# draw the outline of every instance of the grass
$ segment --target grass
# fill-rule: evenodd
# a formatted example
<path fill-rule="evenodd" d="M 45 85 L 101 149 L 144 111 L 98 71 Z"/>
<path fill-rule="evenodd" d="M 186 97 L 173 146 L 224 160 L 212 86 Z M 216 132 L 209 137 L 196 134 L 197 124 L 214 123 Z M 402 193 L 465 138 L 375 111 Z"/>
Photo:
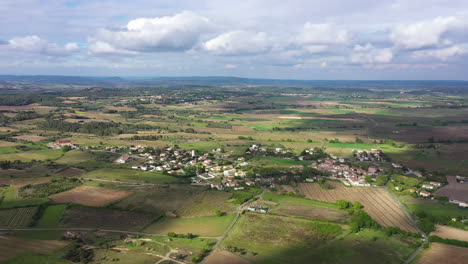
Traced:
<path fill-rule="evenodd" d="M 263 199 L 266 200 L 281 204 L 282 202 L 287 201 L 294 202 L 294 203 L 306 206 L 316 206 L 325 207 L 333 209 L 339 209 L 338 205 L 334 204 L 336 203 L 331 203 L 320 201 L 305 199 L 302 198 L 276 194 L 268 192 L 263 195 Z"/>
<path fill-rule="evenodd" d="M 408 208 L 412 211 L 415 212 L 419 212 L 423 211 L 424 212 L 428 215 L 430 215 L 436 218 L 442 218 L 451 217 L 449 218 L 460 216 L 468 217 L 468 209 L 464 208 L 461 208 L 455 205 L 430 204 L 407 204 Z"/>
<path fill-rule="evenodd" d="M 282 164 L 291 165 L 309 165 L 310 163 L 311 162 L 303 161 L 299 161 L 291 159 L 274 158 L 270 157 L 263 157 L 259 158 L 256 158 L 250 161 L 262 163 L 264 163 L 266 162 L 268 165 L 273 165 L 272 163 Z"/>
<path fill-rule="evenodd" d="M 50 200 L 46 198 L 30 199 L 26 199 L 22 200 L 18 199 L 18 193 L 17 195 L 18 190 L 14 188 L 7 188 L 3 195 L 4 195 L 3 201 L 1 201 L 0 208 L 2 209 L 20 207 L 24 207 L 40 205 L 49 201 Z"/>
<path fill-rule="evenodd" d="M 138 170 L 122 169 L 109 169 L 100 169 L 89 173 L 82 176 L 84 178 L 93 178 L 109 180 L 122 181 L 146 183 L 161 184 L 177 183 L 181 181 L 178 178 L 162 174 L 157 172 L 146 172 Z"/>
<path fill-rule="evenodd" d="M 47 256 L 38 254 L 30 253 L 25 253 L 27 254 L 20 255 L 13 258 L 5 262 L 2 263 L 5 264 L 32 264 L 30 263 L 39 264 L 63 264 L 72 263 L 64 259 L 59 258 L 55 256 Z"/>
<path fill-rule="evenodd" d="M 63 154 L 63 150 L 43 150 L 39 151 L 34 151 L 18 153 L 4 154 L 0 155 L 0 161 L 9 160 L 13 161 L 15 160 L 19 160 L 25 162 L 27 162 L 33 160 L 42 160 L 55 159 L 59 157 Z"/>
<path fill-rule="evenodd" d="M 58 227 L 66 208 L 66 205 L 51 205 L 44 210 L 43 214 L 35 228 L 54 228 Z M 15 233 L 15 236 L 32 239 L 53 240 L 58 239 L 63 231 L 20 231 Z"/>
<path fill-rule="evenodd" d="M 202 236 L 213 237 L 221 236 L 234 219 L 236 215 L 226 215 L 228 216 L 215 217 L 217 216 L 209 217 L 187 218 L 166 218 L 162 220 L 151 225 L 144 230 L 146 232 L 160 234 L 166 234 L 170 232 L 174 232 L 178 234 L 183 234 L 190 233 Z"/>

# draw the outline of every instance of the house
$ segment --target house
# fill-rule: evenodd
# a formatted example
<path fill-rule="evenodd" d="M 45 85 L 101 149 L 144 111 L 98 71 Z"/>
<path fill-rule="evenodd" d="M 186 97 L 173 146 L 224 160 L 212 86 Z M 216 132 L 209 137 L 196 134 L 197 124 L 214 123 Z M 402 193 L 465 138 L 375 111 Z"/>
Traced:
<path fill-rule="evenodd" d="M 312 178 L 306 178 L 305 181 L 308 182 L 313 182 L 316 180 Z"/>
<path fill-rule="evenodd" d="M 440 187 L 442 184 L 439 182 L 431 181 L 430 184 L 436 187 Z"/>
<path fill-rule="evenodd" d="M 203 174 L 199 174 L 198 177 L 204 180 L 212 179 L 215 178 L 215 175 L 209 173 L 205 173 Z"/>
<path fill-rule="evenodd" d="M 420 196 L 425 197 L 426 197 L 426 198 L 431 196 L 431 193 L 426 191 L 420 191 L 419 194 Z"/>
<path fill-rule="evenodd" d="M 223 190 L 224 189 L 222 184 L 220 183 L 212 183 L 211 186 L 211 188 L 215 188 L 219 190 Z"/>
<path fill-rule="evenodd" d="M 66 146 L 73 148 L 76 148 L 76 145 L 74 144 L 69 140 L 57 140 L 59 141 L 52 142 L 48 144 L 48 147 L 55 149 L 60 149 Z"/>
<path fill-rule="evenodd" d="M 375 175 L 376 174 L 378 170 L 377 167 L 373 166 L 370 166 L 368 169 L 368 174 L 373 175 Z"/>
<path fill-rule="evenodd" d="M 122 156 L 116 160 L 114 161 L 117 163 L 123 164 L 127 162 L 129 160 L 129 156 L 125 155 L 123 156 Z"/>
<path fill-rule="evenodd" d="M 245 182 L 247 186 L 254 186 L 255 184 L 256 183 L 250 180 L 248 180 Z"/>
<path fill-rule="evenodd" d="M 237 172 L 237 170 L 235 169 L 229 169 L 224 171 L 223 170 L 223 175 L 226 177 L 232 177 L 236 176 Z"/>
<path fill-rule="evenodd" d="M 423 183 L 422 188 L 431 190 L 434 189 L 434 186 L 429 184 L 424 184 Z"/>

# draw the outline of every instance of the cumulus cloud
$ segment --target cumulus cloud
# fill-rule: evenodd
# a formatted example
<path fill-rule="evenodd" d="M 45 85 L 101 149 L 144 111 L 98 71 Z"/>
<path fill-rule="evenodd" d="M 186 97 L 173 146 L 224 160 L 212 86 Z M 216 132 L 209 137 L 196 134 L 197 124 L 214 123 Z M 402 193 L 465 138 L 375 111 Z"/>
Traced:
<path fill-rule="evenodd" d="M 68 43 L 63 46 L 55 43 L 51 43 L 35 35 L 30 36 L 20 37 L 15 37 L 8 41 L 7 47 L 13 50 L 30 53 L 35 53 L 50 56 L 67 56 L 77 52 L 81 49 L 76 43 Z"/>
<path fill-rule="evenodd" d="M 271 47 L 271 42 L 267 37 L 266 33 L 262 32 L 257 33 L 253 32 L 241 31 L 232 31 L 220 35 L 204 43 L 203 46 L 204 50 L 217 54 L 222 55 L 233 55 L 252 54 L 256 54 L 268 51 Z"/>
<path fill-rule="evenodd" d="M 91 54 L 113 55 L 134 55 L 138 54 L 138 52 L 119 49 L 115 47 L 108 43 L 100 41 L 94 41 L 89 44 L 88 48 L 88 52 Z"/>
<path fill-rule="evenodd" d="M 453 30 L 459 29 L 463 24 L 458 18 L 451 16 L 449 17 L 438 17 L 432 20 L 409 24 L 396 26 L 390 35 L 390 39 L 398 46 L 407 49 L 418 49 L 431 47 L 451 41 L 447 39 L 443 39 L 444 34 Z"/>
<path fill-rule="evenodd" d="M 313 24 L 308 22 L 304 24 L 302 30 L 296 39 L 297 43 L 305 45 L 319 45 L 342 44 L 347 44 L 350 39 L 349 33 L 343 29 L 338 29 L 334 26 L 329 24 Z"/>
<path fill-rule="evenodd" d="M 372 44 L 368 43 L 365 45 L 355 45 L 353 52 L 350 58 L 351 63 L 358 64 L 364 64 L 383 63 L 387 63 L 391 62 L 393 58 L 393 54 L 392 50 L 388 48 L 383 48 L 381 49 L 375 48 Z"/>
<path fill-rule="evenodd" d="M 453 46 L 451 47 L 450 47 L 438 49 L 422 50 L 413 52 L 413 57 L 416 58 L 426 58 L 430 57 L 435 58 L 442 60 L 446 60 L 453 56 L 466 54 L 467 52 L 468 51 L 458 46 Z"/>
<path fill-rule="evenodd" d="M 118 30 L 101 29 L 95 38 L 91 39 L 91 47 L 90 52 L 98 53 L 101 51 L 108 53 L 114 50 L 118 53 L 135 52 L 156 52 L 189 50 L 198 42 L 201 34 L 209 30 L 210 24 L 207 18 L 198 15 L 192 12 L 186 11 L 173 16 L 169 16 L 152 18 L 140 18 L 129 21 L 125 28 Z"/>

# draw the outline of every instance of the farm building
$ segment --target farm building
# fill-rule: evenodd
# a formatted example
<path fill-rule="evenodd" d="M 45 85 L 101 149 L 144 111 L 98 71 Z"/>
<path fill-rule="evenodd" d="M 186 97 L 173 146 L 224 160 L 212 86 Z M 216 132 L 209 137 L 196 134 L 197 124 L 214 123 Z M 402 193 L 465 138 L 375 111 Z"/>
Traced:
<path fill-rule="evenodd" d="M 114 161 L 117 163 L 123 164 L 127 162 L 129 160 L 129 156 L 125 155 L 123 156 L 122 156 L 116 160 Z"/>
<path fill-rule="evenodd" d="M 48 147 L 55 149 L 61 149 L 61 148 L 66 146 L 70 147 L 74 149 L 77 148 L 77 145 L 72 143 L 70 140 L 57 140 L 59 141 L 52 142 L 48 144 Z"/>

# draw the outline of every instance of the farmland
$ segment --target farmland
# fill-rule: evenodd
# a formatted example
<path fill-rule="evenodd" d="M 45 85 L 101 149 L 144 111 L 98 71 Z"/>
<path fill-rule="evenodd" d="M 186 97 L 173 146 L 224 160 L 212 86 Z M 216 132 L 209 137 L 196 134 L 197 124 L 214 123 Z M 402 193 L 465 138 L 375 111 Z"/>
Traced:
<path fill-rule="evenodd" d="M 346 187 L 335 180 L 351 181 L 354 176 L 362 186 L 387 184 L 403 203 L 413 219 L 420 223 L 441 224 L 433 234 L 443 237 L 462 239 L 468 227 L 462 220 L 468 218 L 468 211 L 437 196 L 465 198 L 465 185 L 456 185 L 450 175 L 465 175 L 468 167 L 468 133 L 467 97 L 458 87 L 446 93 L 426 84 L 406 83 L 409 87 L 385 83 L 326 84 L 270 85 L 219 83 L 186 84 L 166 82 L 155 85 L 150 80 L 140 83 L 126 83 L 70 85 L 17 84 L 14 89 L 0 81 L 0 98 L 6 105 L 0 105 L 0 195 L 0 223 L 2 227 L 45 228 L 58 230 L 18 230 L 8 232 L 13 238 L 44 240 L 67 239 L 74 245 L 47 255 L 23 251 L 10 262 L 27 263 L 61 263 L 64 255 L 91 250 L 95 258 L 88 263 L 169 263 L 172 258 L 192 264 L 201 260 L 211 251 L 217 237 L 220 242 L 206 263 L 310 263 L 403 263 L 422 243 L 420 235 L 394 199 L 384 187 Z M 435 181 L 444 182 L 447 175 L 450 184 L 430 191 L 434 199 L 419 197 L 423 184 Z M 394 179 L 403 177 L 417 183 L 396 192 Z M 86 228 L 100 230 L 95 232 L 63 231 L 64 227 L 70 229 Z M 337 200 L 358 201 L 362 205 L 350 203 L 344 208 Z M 126 231 L 147 232 L 156 236 L 140 236 Z M 433 242 L 426 254 L 438 246 Z M 346 172 L 336 173 L 344 167 Z"/>
<path fill-rule="evenodd" d="M 215 210 L 219 210 L 224 213 L 230 214 L 235 212 L 236 205 L 226 202 L 231 198 L 231 194 L 226 192 L 207 191 L 196 195 L 191 201 L 187 203 L 182 207 L 176 210 L 175 214 L 180 217 L 200 217 L 211 216 L 215 215 Z"/>
<path fill-rule="evenodd" d="M 100 169 L 81 176 L 85 178 L 98 179 L 110 180 L 115 181 L 120 181 L 139 182 L 144 183 L 163 184 L 176 183 L 180 181 L 176 178 L 171 176 L 163 175 L 159 173 L 155 172 L 145 172 L 133 170 L 123 169 Z"/>
<path fill-rule="evenodd" d="M 153 222 L 154 218 L 153 216 L 147 214 L 115 210 L 77 206 L 71 206 L 67 208 L 60 224 L 61 227 L 80 227 L 87 228 L 110 229 L 137 231 L 141 230 L 148 225 Z"/>
<path fill-rule="evenodd" d="M 433 235 L 443 238 L 448 239 L 453 239 L 463 241 L 467 241 L 468 243 L 468 231 L 446 226 L 441 225 L 437 225 L 435 231 L 434 231 L 430 234 Z"/>
<path fill-rule="evenodd" d="M 59 203 L 72 203 L 84 205 L 89 206 L 102 207 L 122 199 L 131 194 L 129 192 L 113 190 L 103 188 L 87 186 L 82 186 L 71 190 L 51 196 L 52 200 Z"/>
<path fill-rule="evenodd" d="M 430 248 L 425 252 L 423 254 L 414 264 L 436 264 L 441 263 L 452 264 L 456 264 L 463 263 L 468 257 L 468 248 L 465 248 L 437 243 L 432 243 Z"/>
<path fill-rule="evenodd" d="M 0 210 L 0 227 L 14 228 L 18 228 L 27 227 L 31 224 L 33 217 L 37 210 L 37 207 L 27 207 L 23 208 L 13 209 Z"/>
<path fill-rule="evenodd" d="M 302 183 L 297 187 L 304 196 L 310 199 L 329 202 L 334 202 L 338 200 L 358 201 L 362 203 L 366 212 L 383 226 L 395 226 L 410 232 L 416 232 L 415 228 L 411 222 L 401 209 L 398 204 L 385 189 L 381 188 L 349 187 L 345 187 L 342 183 L 334 182 L 327 182 L 331 186 L 331 190 L 324 190 L 317 184 Z"/>
<path fill-rule="evenodd" d="M 228 215 L 226 216 L 214 216 L 208 217 L 186 218 L 166 218 L 155 223 L 147 227 L 144 231 L 146 232 L 160 234 L 166 234 L 170 232 L 174 232 L 180 234 L 190 233 L 202 236 L 206 236 L 213 237 L 221 236 L 234 219 L 235 215 Z"/>
<path fill-rule="evenodd" d="M 51 253 L 65 246 L 69 243 L 62 241 L 57 241 L 51 240 L 47 241 L 41 240 L 30 240 L 12 237 L 0 236 L 0 246 L 2 254 L 0 254 L 0 261 L 5 261 L 14 257 L 20 254 L 23 254 L 28 252 L 32 252 L 46 255 Z"/>
<path fill-rule="evenodd" d="M 179 185 L 169 184 L 171 185 L 141 186 L 128 187 L 124 189 L 133 192 L 133 194 L 121 201 L 116 203 L 114 206 L 118 208 L 133 211 L 139 211 L 151 213 L 166 213 L 168 212 L 173 213 L 191 201 L 194 196 L 202 192 L 206 188 L 199 186 Z"/>

